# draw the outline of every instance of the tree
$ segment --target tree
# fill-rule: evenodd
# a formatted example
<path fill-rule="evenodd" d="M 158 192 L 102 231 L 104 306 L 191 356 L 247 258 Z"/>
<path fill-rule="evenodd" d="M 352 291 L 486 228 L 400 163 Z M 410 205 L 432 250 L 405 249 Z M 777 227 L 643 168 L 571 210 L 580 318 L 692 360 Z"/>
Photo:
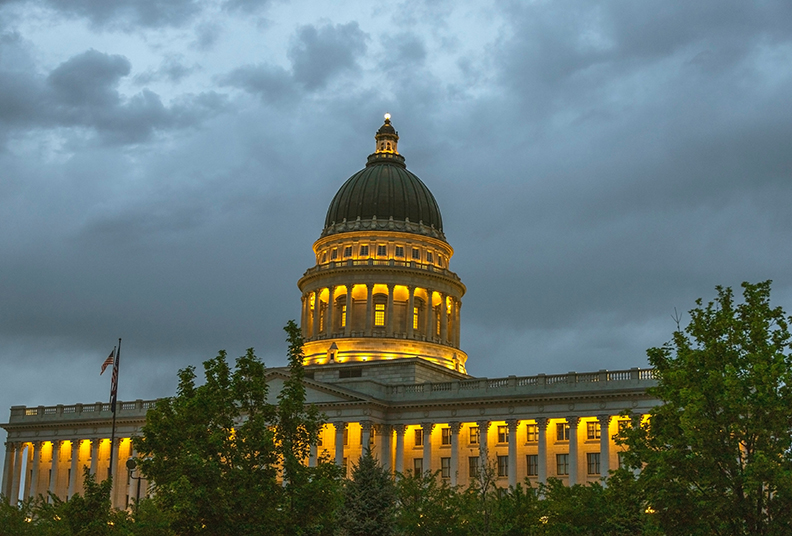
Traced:
<path fill-rule="evenodd" d="M 655 367 L 658 385 L 649 392 L 663 402 L 652 410 L 648 420 L 623 432 L 620 441 L 629 447 L 626 460 L 633 469 L 640 470 L 638 481 L 650 512 L 654 511 L 658 523 L 667 534 L 776 535 L 792 533 L 792 364 L 787 316 L 780 307 L 770 307 L 770 280 L 756 284 L 743 283 L 743 303 L 735 304 L 731 288 L 717 287 L 717 299 L 705 305 L 698 299 L 688 326 L 675 331 L 671 342 L 662 347 L 648 349 L 649 362 Z"/>
<path fill-rule="evenodd" d="M 340 518 L 340 525 L 345 535 L 352 536 L 390 536 L 395 533 L 396 491 L 391 475 L 372 455 L 370 449 L 366 449 L 358 464 L 353 466 L 352 479 L 346 482 L 344 489 L 344 500 Z"/>

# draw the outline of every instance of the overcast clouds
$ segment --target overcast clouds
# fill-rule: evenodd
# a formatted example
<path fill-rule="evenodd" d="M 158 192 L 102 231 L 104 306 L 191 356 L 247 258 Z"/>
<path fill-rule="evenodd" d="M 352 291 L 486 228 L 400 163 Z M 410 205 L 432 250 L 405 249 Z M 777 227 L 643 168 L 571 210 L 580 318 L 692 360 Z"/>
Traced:
<path fill-rule="evenodd" d="M 715 286 L 774 279 L 774 302 L 792 312 L 792 89 L 792 3 L 787 1 L 539 2 L 426 1 L 405 3 L 153 0 L 0 1 L 0 412 L 11 406 L 83 402 L 107 399 L 109 377 L 98 377 L 99 366 L 119 336 L 125 338 L 119 397 L 132 400 L 173 394 L 176 369 L 213 357 L 221 347 L 236 355 L 253 345 L 270 366 L 285 364 L 282 325 L 299 315 L 298 277 L 314 262 L 310 246 L 319 235 L 329 201 L 343 181 L 363 166 L 384 112 L 391 112 L 409 168 L 425 181 L 441 205 L 447 238 L 456 251 L 452 266 L 469 288 L 462 312 L 462 341 L 471 374 L 491 377 L 646 366 L 645 349 L 670 339 L 673 312 L 690 310 L 696 297 L 713 298 Z"/>

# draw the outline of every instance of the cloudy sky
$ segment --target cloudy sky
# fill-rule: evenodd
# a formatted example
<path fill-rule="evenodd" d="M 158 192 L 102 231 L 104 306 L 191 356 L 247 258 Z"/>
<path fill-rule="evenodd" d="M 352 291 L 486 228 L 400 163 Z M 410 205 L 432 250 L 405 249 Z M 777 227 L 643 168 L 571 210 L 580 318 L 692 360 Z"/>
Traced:
<path fill-rule="evenodd" d="M 0 0 L 0 412 L 14 406 L 106 400 L 110 375 L 99 377 L 99 367 L 119 337 L 124 337 L 120 399 L 148 398 L 173 394 L 177 369 L 212 357 L 223 347 L 236 356 L 252 345 L 270 366 L 285 364 L 282 325 L 299 315 L 298 277 L 313 264 L 311 245 L 319 235 L 330 199 L 345 179 L 363 167 L 384 112 L 391 112 L 408 166 L 431 188 L 443 211 L 446 235 L 456 251 L 452 266 L 469 288 L 464 300 L 462 341 L 471 374 L 491 377 L 646 366 L 645 349 L 669 340 L 675 311 L 688 311 L 697 297 L 713 298 L 715 286 L 773 279 L 774 302 L 792 311 L 792 5 L 789 1 L 697 0 L 568 2 L 564 1 L 289 2 L 285 0 Z"/>

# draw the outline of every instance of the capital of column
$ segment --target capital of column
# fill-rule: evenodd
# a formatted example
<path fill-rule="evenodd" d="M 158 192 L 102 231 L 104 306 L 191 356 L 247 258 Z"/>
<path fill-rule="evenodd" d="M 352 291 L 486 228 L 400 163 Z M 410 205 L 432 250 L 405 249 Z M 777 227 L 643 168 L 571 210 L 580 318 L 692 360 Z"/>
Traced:
<path fill-rule="evenodd" d="M 453 421 L 449 423 L 449 427 L 451 431 L 452 434 L 458 434 L 461 429 L 461 422 L 457 421 Z"/>
<path fill-rule="evenodd" d="M 341 430 L 342 430 L 347 426 L 347 422 L 343 421 L 334 421 L 332 423 L 336 431 Z"/>
<path fill-rule="evenodd" d="M 431 434 L 432 431 L 435 426 L 435 422 L 422 422 L 421 425 L 424 435 L 429 434 Z"/>
<path fill-rule="evenodd" d="M 597 418 L 602 428 L 603 427 L 607 427 L 613 417 L 612 415 L 608 414 L 602 414 L 597 416 Z"/>
<path fill-rule="evenodd" d="M 476 421 L 476 423 L 479 428 L 480 432 L 484 431 L 488 431 L 489 428 L 491 424 L 491 421 L 487 420 L 479 420 L 481 421 Z"/>
<path fill-rule="evenodd" d="M 375 424 L 371 422 L 373 421 L 360 421 L 360 425 L 363 432 L 370 432 L 372 429 L 374 425 Z"/>
<path fill-rule="evenodd" d="M 547 427 L 549 423 L 549 419 L 544 417 L 535 418 L 539 431 L 544 432 L 547 430 Z"/>
<path fill-rule="evenodd" d="M 509 432 L 512 433 L 516 431 L 518 426 L 519 420 L 517 419 L 510 419 L 505 421 L 507 425 L 508 429 Z"/>
<path fill-rule="evenodd" d="M 403 424 L 393 424 L 392 427 L 396 434 L 400 436 L 404 435 L 406 431 L 406 426 Z"/>
<path fill-rule="evenodd" d="M 580 421 L 580 418 L 576 416 L 571 416 L 566 418 L 567 422 L 568 423 L 571 430 L 577 429 L 578 426 Z"/>

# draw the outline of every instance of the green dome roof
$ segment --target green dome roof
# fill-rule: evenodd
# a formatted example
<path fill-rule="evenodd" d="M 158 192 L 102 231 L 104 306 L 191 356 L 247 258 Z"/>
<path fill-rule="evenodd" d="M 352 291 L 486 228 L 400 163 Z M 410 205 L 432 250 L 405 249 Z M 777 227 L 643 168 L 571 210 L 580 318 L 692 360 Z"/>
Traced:
<path fill-rule="evenodd" d="M 432 236 L 445 240 L 442 230 L 442 218 L 437 202 L 428 188 L 417 176 L 406 169 L 404 158 L 395 151 L 395 142 L 399 137 L 386 118 L 386 122 L 377 134 L 378 143 L 383 139 L 393 142 L 393 150 L 389 152 L 379 150 L 368 157 L 368 162 L 365 168 L 351 176 L 338 190 L 329 207 L 322 236 L 358 230 L 388 229 Z"/>

